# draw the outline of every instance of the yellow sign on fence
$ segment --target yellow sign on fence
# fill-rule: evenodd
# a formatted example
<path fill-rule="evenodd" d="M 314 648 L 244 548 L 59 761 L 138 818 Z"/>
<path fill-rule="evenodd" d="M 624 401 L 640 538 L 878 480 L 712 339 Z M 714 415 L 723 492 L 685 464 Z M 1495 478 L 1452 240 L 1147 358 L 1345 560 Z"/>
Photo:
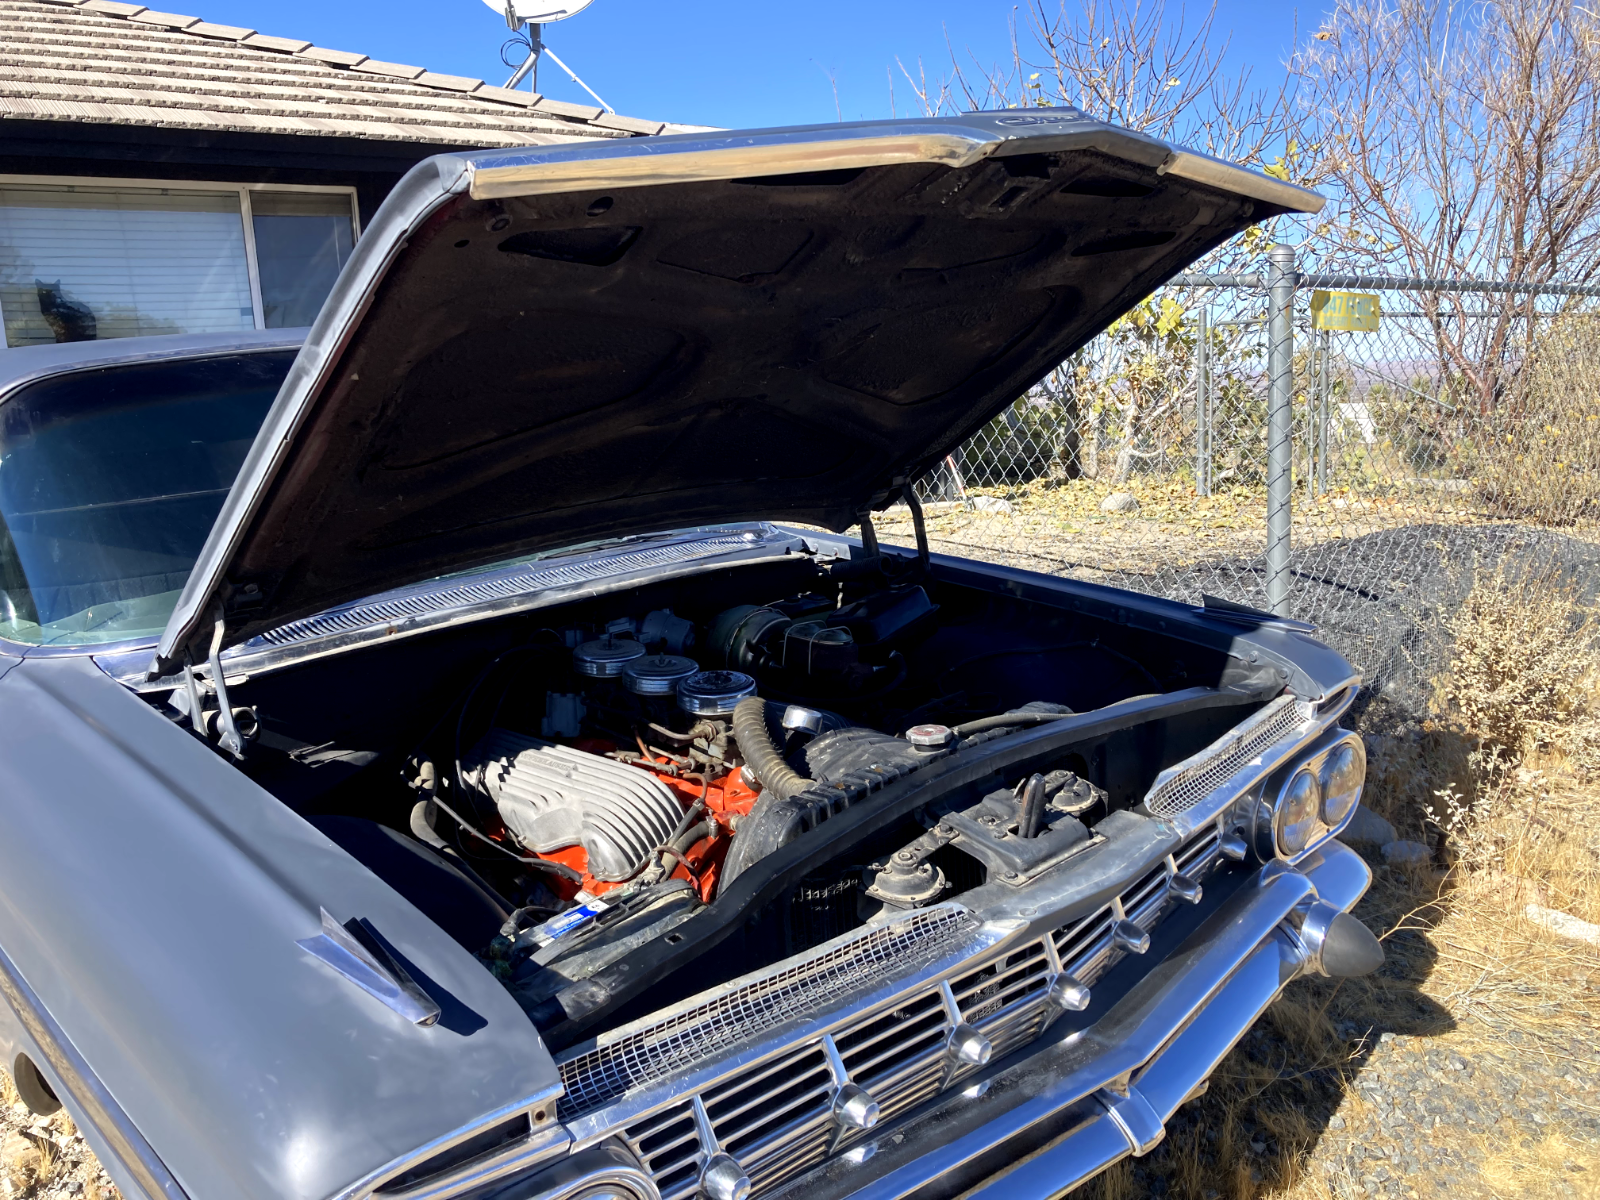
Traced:
<path fill-rule="evenodd" d="M 1380 297 L 1373 294 L 1317 290 L 1312 295 L 1311 308 L 1314 329 L 1374 332 L 1379 329 L 1380 309 Z"/>

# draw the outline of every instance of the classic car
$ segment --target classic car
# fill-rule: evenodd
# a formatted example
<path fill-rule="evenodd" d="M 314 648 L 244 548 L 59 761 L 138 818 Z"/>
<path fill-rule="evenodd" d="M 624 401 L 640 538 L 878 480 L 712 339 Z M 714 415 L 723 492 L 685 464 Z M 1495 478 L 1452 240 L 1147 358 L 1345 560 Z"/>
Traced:
<path fill-rule="evenodd" d="M 311 330 L 171 336 L 29 347 L 0 354 L 0 1050 L 23 1099 L 39 1113 L 64 1105 L 126 1197 L 610 1200 L 1058 1195 L 1127 1155 L 1141 1155 L 1281 989 L 1300 975 L 1370 972 L 1383 952 L 1349 912 L 1371 876 L 1337 838 L 1364 785 L 1362 741 L 1339 726 L 1360 680 L 1306 625 L 1217 600 L 1192 605 L 930 552 L 915 480 L 1154 287 L 1253 223 L 1321 202 L 1291 185 L 1059 109 L 493 151 L 424 161 L 388 196 Z M 892 504 L 917 528 L 916 545 L 885 545 L 872 521 Z"/>

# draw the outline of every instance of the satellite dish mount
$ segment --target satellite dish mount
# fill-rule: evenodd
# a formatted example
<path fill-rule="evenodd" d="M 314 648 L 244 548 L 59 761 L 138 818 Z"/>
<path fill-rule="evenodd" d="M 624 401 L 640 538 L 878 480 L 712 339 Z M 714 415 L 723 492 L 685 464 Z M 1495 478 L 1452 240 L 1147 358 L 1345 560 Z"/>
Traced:
<path fill-rule="evenodd" d="M 525 78 L 529 80 L 531 90 L 538 91 L 537 72 L 539 59 L 546 55 L 603 108 L 610 112 L 616 112 L 543 43 L 543 25 L 575 16 L 594 0 L 483 0 L 488 6 L 502 13 L 514 36 L 502 45 L 502 61 L 516 69 L 505 85 L 509 89 L 515 89 Z M 519 64 L 513 64 L 510 56 L 514 47 L 525 50 L 526 55 Z"/>

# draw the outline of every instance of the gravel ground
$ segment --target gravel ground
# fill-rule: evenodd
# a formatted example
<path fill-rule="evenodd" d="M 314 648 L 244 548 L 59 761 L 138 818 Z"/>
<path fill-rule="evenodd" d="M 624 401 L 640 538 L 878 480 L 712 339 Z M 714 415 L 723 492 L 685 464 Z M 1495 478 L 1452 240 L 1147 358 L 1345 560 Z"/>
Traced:
<path fill-rule="evenodd" d="M 64 1110 L 46 1118 L 35 1117 L 16 1096 L 7 1076 L 0 1090 L 6 1102 L 0 1110 L 0 1194 L 42 1200 L 114 1200 L 119 1194 Z"/>
<path fill-rule="evenodd" d="M 1420 1187 L 1443 1194 L 1468 1195 L 1504 1190 L 1533 1195 L 1588 1197 L 1600 1190 L 1594 1151 L 1600 1146 L 1600 1085 L 1589 1063 L 1594 1049 L 1583 1037 L 1569 1038 L 1566 1058 L 1552 1058 L 1550 1045 L 1511 1032 L 1503 1053 L 1476 1052 L 1469 1058 L 1450 1048 L 1449 1038 L 1410 1037 L 1384 1032 L 1339 1111 L 1329 1117 L 1328 1132 L 1317 1149 L 1318 1166 L 1336 1195 L 1417 1195 Z"/>

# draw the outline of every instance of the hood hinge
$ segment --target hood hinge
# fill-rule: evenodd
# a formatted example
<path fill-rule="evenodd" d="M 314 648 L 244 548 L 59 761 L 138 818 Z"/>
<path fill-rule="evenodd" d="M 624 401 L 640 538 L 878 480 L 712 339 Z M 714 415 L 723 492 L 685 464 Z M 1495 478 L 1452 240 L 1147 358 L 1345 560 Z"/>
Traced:
<path fill-rule="evenodd" d="M 237 761 L 244 761 L 244 742 L 237 725 L 227 691 L 220 655 L 226 631 L 226 620 L 220 606 L 216 611 L 213 635 L 208 658 L 212 681 L 219 708 L 218 716 L 219 746 Z"/>

